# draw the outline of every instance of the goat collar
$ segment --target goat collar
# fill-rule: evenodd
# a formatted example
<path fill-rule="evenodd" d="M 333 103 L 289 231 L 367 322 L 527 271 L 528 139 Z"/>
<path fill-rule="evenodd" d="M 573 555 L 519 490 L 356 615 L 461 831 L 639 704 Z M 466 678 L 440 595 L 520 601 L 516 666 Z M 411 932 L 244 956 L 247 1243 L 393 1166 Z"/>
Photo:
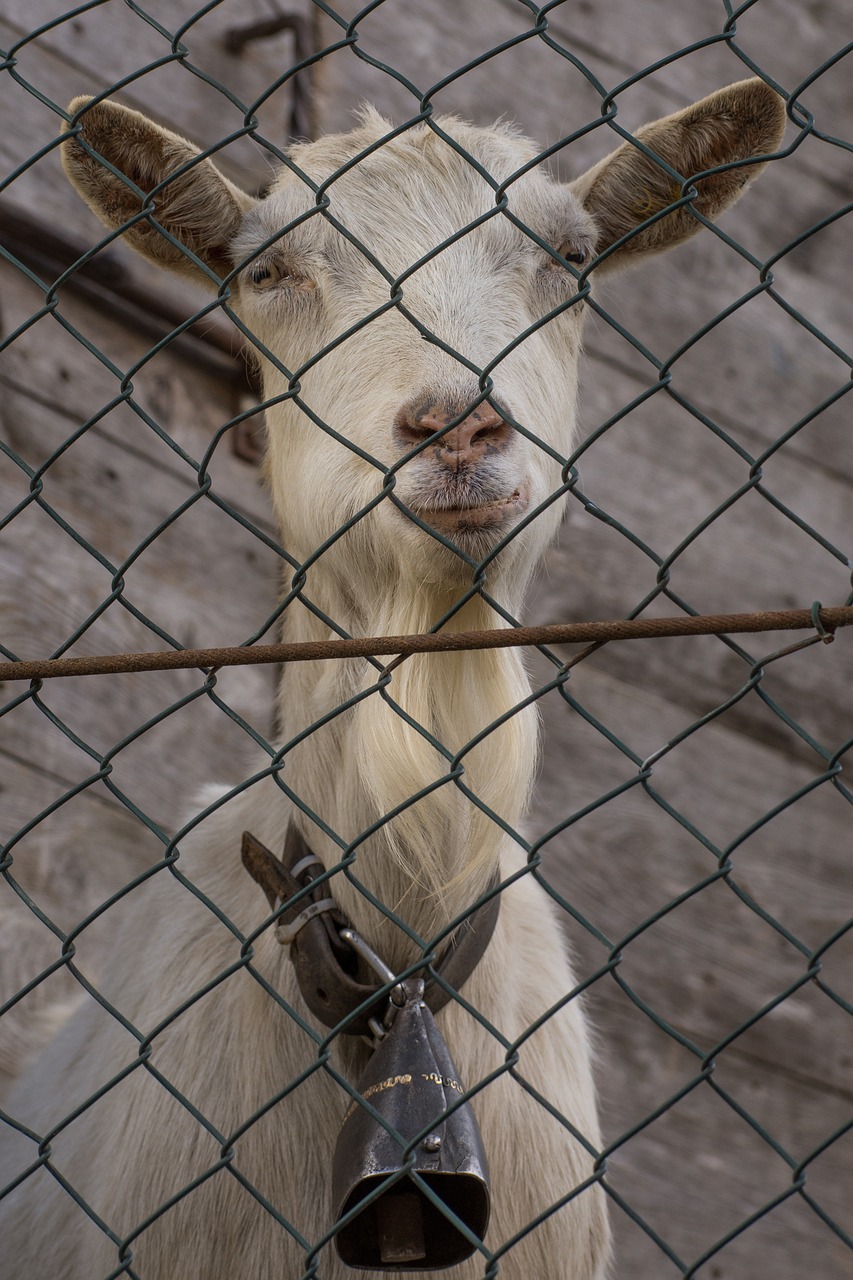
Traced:
<path fill-rule="evenodd" d="M 342 1032 L 355 1035 L 377 1035 L 377 1020 L 390 999 L 388 983 L 396 977 L 361 940 L 329 894 L 327 880 L 309 892 L 311 884 L 326 871 L 291 822 L 286 833 L 283 862 L 249 832 L 243 833 L 242 860 L 247 870 L 264 891 L 273 911 L 278 912 L 276 930 L 278 940 L 288 947 L 304 1001 L 319 1020 L 330 1028 L 346 1020 Z M 480 961 L 493 934 L 499 912 L 500 894 L 493 893 L 452 932 L 441 954 L 433 961 L 425 959 L 424 1001 L 435 1014 L 463 986 Z M 382 975 L 382 982 L 363 982 L 360 977 L 360 958 Z M 496 870 L 486 892 L 497 888 L 499 876 Z M 364 1003 L 365 1008 L 352 1015 Z"/>

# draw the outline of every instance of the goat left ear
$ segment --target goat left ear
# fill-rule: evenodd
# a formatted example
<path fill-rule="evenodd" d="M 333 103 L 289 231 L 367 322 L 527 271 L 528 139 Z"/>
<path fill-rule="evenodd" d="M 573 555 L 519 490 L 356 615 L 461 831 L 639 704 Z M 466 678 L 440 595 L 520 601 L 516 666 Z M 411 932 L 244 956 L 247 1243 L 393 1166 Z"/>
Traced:
<path fill-rule="evenodd" d="M 785 128 L 785 101 L 761 80 L 756 78 L 729 85 L 690 107 L 643 127 L 635 136 L 647 148 L 685 179 L 737 161 L 766 156 L 778 148 Z M 681 198 L 681 182 L 632 143 L 628 141 L 570 185 L 571 189 L 592 215 L 600 232 L 595 251 L 601 253 L 630 231 Z M 682 206 L 632 236 L 601 264 L 601 271 L 628 264 L 678 244 L 694 234 L 701 225 L 686 206 Z M 697 194 L 691 206 L 712 219 L 732 204 L 764 166 L 757 162 L 696 179 Z"/>
<path fill-rule="evenodd" d="M 99 101 L 80 96 L 67 108 L 78 127 L 62 145 L 62 162 L 69 180 L 96 215 L 111 229 L 125 227 L 126 242 L 155 264 L 201 281 L 202 273 L 180 248 L 184 245 L 221 278 L 233 268 L 228 245 L 256 200 L 229 181 L 208 159 L 202 159 L 192 143 L 133 110 L 110 100 Z M 152 215 L 168 234 L 164 236 L 146 217 L 133 221 L 144 207 L 144 197 L 156 187 Z"/>

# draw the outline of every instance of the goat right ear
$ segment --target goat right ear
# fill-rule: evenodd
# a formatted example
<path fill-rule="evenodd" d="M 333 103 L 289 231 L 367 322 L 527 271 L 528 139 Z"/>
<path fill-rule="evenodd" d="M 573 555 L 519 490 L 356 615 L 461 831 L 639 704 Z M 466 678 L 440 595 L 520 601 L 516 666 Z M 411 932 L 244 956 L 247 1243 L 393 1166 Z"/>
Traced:
<path fill-rule="evenodd" d="M 690 107 L 648 125 L 637 132 L 635 140 L 664 162 L 659 163 L 634 143 L 628 141 L 569 186 L 595 219 L 599 232 L 597 252 L 602 253 L 647 220 L 681 199 L 681 183 L 664 166 L 687 179 L 710 170 L 706 177 L 697 178 L 693 208 L 711 220 L 729 207 L 764 166 L 760 161 L 779 148 L 786 122 L 785 101 L 758 77 L 723 88 Z M 679 244 L 699 230 L 701 225 L 686 206 L 681 206 L 635 233 L 603 261 L 599 269 L 603 272 Z"/>
<path fill-rule="evenodd" d="M 73 135 L 62 144 L 62 163 L 69 180 L 94 213 L 112 230 L 130 224 L 146 203 L 135 187 L 146 196 L 157 186 L 152 202 L 154 219 L 180 244 L 175 244 L 145 217 L 128 226 L 124 236 L 130 245 L 155 264 L 200 280 L 203 274 L 179 247 L 183 244 L 220 277 L 227 275 L 233 265 L 228 246 L 255 200 L 224 177 L 209 159 L 198 159 L 198 151 L 189 141 L 149 120 L 145 115 L 111 101 L 78 97 L 67 108 L 73 122 L 64 128 Z"/>

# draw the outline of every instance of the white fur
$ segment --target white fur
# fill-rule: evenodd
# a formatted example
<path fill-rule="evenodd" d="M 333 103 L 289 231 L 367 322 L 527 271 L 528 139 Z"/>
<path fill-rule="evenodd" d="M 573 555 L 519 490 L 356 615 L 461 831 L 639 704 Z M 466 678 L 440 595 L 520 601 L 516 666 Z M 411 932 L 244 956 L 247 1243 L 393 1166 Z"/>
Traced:
<path fill-rule="evenodd" d="M 175 192 L 174 226 L 201 228 L 192 244 L 205 257 L 204 227 L 228 226 L 232 261 L 248 263 L 234 282 L 237 313 L 259 342 L 269 425 L 268 475 L 286 549 L 304 562 L 350 518 L 364 514 L 309 565 L 304 596 L 352 635 L 423 632 L 453 608 L 473 582 L 470 562 L 420 529 L 386 497 L 370 509 L 402 455 L 392 430 L 401 407 L 421 397 L 465 406 L 479 398 L 478 374 L 545 313 L 576 295 L 576 280 L 502 214 L 481 224 L 404 280 L 402 304 L 455 354 L 425 339 L 397 308 L 386 310 L 299 374 L 299 396 L 328 433 L 288 396 L 290 375 L 391 296 L 388 281 L 495 204 L 494 190 L 470 164 L 428 128 L 417 126 L 328 184 L 329 214 L 365 243 L 384 274 L 317 211 L 262 252 L 262 243 L 315 207 L 315 195 L 298 175 L 284 168 L 268 196 L 253 204 L 203 166 Z M 318 1043 L 240 962 L 240 939 L 167 870 L 133 893 L 114 919 L 115 952 L 99 984 L 127 1021 L 124 1027 L 89 998 L 47 1050 L 8 1104 L 10 1112 L 41 1135 L 110 1080 L 123 1078 L 50 1139 L 51 1161 L 114 1236 L 92 1224 L 56 1178 L 39 1169 L 5 1202 L 3 1271 L 11 1279 L 94 1280 L 122 1262 L 117 1243 L 130 1234 L 134 1273 L 147 1280 L 293 1280 L 309 1271 L 304 1248 L 246 1188 L 246 1181 L 310 1244 L 330 1230 L 329 1163 L 347 1097 L 318 1061 Z M 329 868 L 356 841 L 355 878 L 426 939 L 475 901 L 497 864 L 507 877 L 524 865 L 520 845 L 469 798 L 471 792 L 512 828 L 522 817 L 536 765 L 536 712 L 523 709 L 467 752 L 464 746 L 526 697 L 530 688 L 518 650 L 413 657 L 397 667 L 383 695 L 375 665 L 360 661 L 288 666 L 279 691 L 282 743 L 289 743 L 280 782 L 268 777 L 220 804 L 180 840 L 179 869 L 246 935 L 264 921 L 267 905 L 239 863 L 240 835 L 247 828 L 276 850 L 292 817 Z M 599 1138 L 588 1035 L 579 999 L 572 999 L 527 1039 L 527 1029 L 576 986 L 554 906 L 529 875 L 505 889 L 496 935 L 463 993 L 510 1045 L 522 1037 L 517 1058 L 454 1001 L 438 1018 L 463 1080 L 470 1085 L 499 1072 L 474 1099 L 493 1175 L 493 1214 L 486 1245 L 496 1251 L 520 1236 L 500 1260 L 504 1280 L 602 1280 L 609 1252 L 604 1193 L 592 1177 Z M 413 512 L 526 491 L 531 512 L 561 485 L 560 462 L 572 448 L 582 307 L 573 305 L 499 360 L 491 372 L 491 399 L 543 442 L 542 448 L 520 433 L 467 477 L 450 476 L 432 447 L 399 467 L 393 493 Z M 556 248 L 591 248 L 597 236 L 595 205 L 534 169 L 508 186 L 511 212 Z M 560 523 L 561 502 L 554 502 L 487 568 L 486 589 L 510 615 L 518 615 L 530 575 Z M 343 910 L 392 967 L 401 968 L 418 953 L 410 939 L 340 873 L 331 886 Z M 476 129 L 450 118 L 442 126 L 500 182 L 533 158 L 536 148 L 508 128 Z M 319 184 L 390 128 L 369 111 L 353 133 L 294 148 L 293 164 Z M 124 165 L 170 141 L 181 159 L 185 144 L 121 108 L 103 104 L 91 113 L 92 144 L 106 150 L 128 121 Z M 65 162 L 73 181 L 111 226 L 124 219 L 127 194 L 68 144 Z M 254 943 L 253 969 L 310 1025 L 285 952 L 267 929 Z M 285 612 L 289 640 L 326 638 L 330 629 L 298 599 Z M 367 1054 L 360 1042 L 338 1036 L 329 1049 L 335 1069 L 355 1081 Z M 453 613 L 451 630 L 504 625 L 480 595 Z M 464 771 L 361 840 L 379 817 L 448 772 L 459 751 Z M 35 1159 L 35 1143 L 22 1136 L 4 1156 L 6 1178 Z M 349 1275 L 329 1244 L 315 1274 L 333 1280 Z M 475 562 L 496 543 L 492 534 L 455 539 Z M 304 1071 L 310 1074 L 246 1130 L 246 1120 Z M 207 1117 L 201 1125 L 165 1086 L 167 1081 Z M 462 1280 L 484 1274 L 477 1255 L 454 1272 Z M 137 1226 L 173 1196 L 181 1197 L 139 1236 Z M 444 746 L 440 752 L 398 712 L 399 707 Z M 210 983 L 212 988 L 175 1019 L 172 1012 Z M 556 1118 L 514 1076 L 521 1078 L 565 1119 Z M 558 1203 L 563 1205 L 526 1235 L 527 1225 Z M 252 282 L 253 263 L 274 274 Z M 185 1196 L 187 1184 L 218 1168 Z"/>

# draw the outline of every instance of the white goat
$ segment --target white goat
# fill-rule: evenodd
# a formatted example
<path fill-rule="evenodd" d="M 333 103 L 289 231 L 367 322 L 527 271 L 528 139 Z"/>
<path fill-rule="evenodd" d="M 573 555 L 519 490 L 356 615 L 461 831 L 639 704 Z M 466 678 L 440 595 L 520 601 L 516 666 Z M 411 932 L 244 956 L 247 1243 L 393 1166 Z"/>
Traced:
<path fill-rule="evenodd" d="M 434 626 L 471 587 L 472 571 L 525 517 L 542 509 L 488 564 L 487 590 L 512 616 L 521 612 L 527 581 L 561 521 L 560 461 L 572 448 L 582 315 L 577 271 L 681 196 L 678 179 L 775 150 L 785 122 L 781 99 L 756 79 L 732 86 L 648 127 L 568 187 L 535 165 L 537 148 L 508 127 L 476 128 L 450 118 L 437 123 L 477 165 L 425 124 L 376 145 L 391 127 L 369 110 L 353 132 L 297 146 L 266 197 L 255 199 L 239 191 L 186 141 L 112 101 L 72 103 L 81 138 L 64 144 L 66 172 L 95 212 L 149 258 L 183 274 L 229 276 L 235 310 L 258 344 L 268 408 L 268 476 L 285 546 L 307 568 L 303 594 L 350 635 L 417 633 Z M 295 1280 L 304 1274 L 336 1280 L 350 1273 L 327 1243 L 312 1268 L 310 1249 L 334 1224 L 328 1171 L 348 1096 L 317 1063 L 317 1044 L 240 964 L 240 940 L 166 870 L 129 895 L 101 988 L 127 1021 L 124 1027 L 89 998 L 41 1056 L 6 1106 L 10 1115 L 50 1141 L 50 1165 L 71 1188 L 41 1167 L 7 1197 L 1 1227 L 7 1280 L 93 1280 L 122 1272 L 148 1280 Z M 328 869 L 354 844 L 358 880 L 429 940 L 478 898 L 498 868 L 505 879 L 524 865 L 521 849 L 452 779 L 361 838 L 379 819 L 450 771 L 448 760 L 526 698 L 530 688 L 518 650 L 408 658 L 378 694 L 376 667 L 363 660 L 286 667 L 279 692 L 287 784 L 299 807 L 271 777 L 231 794 L 180 840 L 180 868 L 245 935 L 259 928 L 269 912 L 239 860 L 244 828 L 276 850 L 292 820 Z M 588 1036 L 578 999 L 571 1000 L 526 1039 L 527 1028 L 575 987 L 556 911 L 530 875 L 506 887 L 495 933 L 463 996 L 519 1050 L 516 1072 L 566 1120 L 564 1124 L 505 1070 L 506 1048 L 455 1000 L 437 1018 L 467 1087 L 497 1073 L 473 1101 L 491 1166 L 493 1211 L 486 1241 L 507 1280 L 601 1280 L 609 1263 L 605 1197 L 590 1152 L 600 1147 Z M 513 828 L 522 816 L 537 759 L 535 713 L 520 709 L 462 755 L 464 786 Z M 341 909 L 395 973 L 414 962 L 420 948 L 342 873 L 329 884 Z M 683 205 L 620 244 L 595 268 L 595 276 L 683 241 L 701 225 Z M 284 948 L 269 927 L 254 942 L 254 969 L 311 1025 Z M 711 218 L 732 202 L 761 165 L 747 163 L 698 181 L 693 208 Z M 314 640 L 331 634 L 321 615 L 297 600 L 285 612 L 288 639 Z M 355 1082 L 369 1054 L 357 1037 L 336 1035 L 330 1047 L 335 1070 Z M 445 624 L 453 630 L 504 625 L 479 592 Z M 7 1145 L 1 1185 L 36 1161 L 36 1142 L 17 1133 Z M 508 209 L 494 215 L 495 192 L 478 167 L 506 186 Z M 484 1273 L 477 1253 L 454 1272 L 465 1280 Z M 155 222 L 143 216 L 138 191 L 154 190 Z M 424 259 L 403 281 L 401 305 L 388 305 L 395 280 Z M 265 1105 L 304 1072 L 305 1079 L 270 1108 Z M 178 1089 L 205 1118 L 193 1117 L 170 1089 Z M 300 370 L 297 403 L 286 370 Z M 445 746 L 443 757 L 410 719 Z M 410 316 L 440 341 L 425 340 Z M 262 1201 L 293 1225 L 289 1233 Z"/>

